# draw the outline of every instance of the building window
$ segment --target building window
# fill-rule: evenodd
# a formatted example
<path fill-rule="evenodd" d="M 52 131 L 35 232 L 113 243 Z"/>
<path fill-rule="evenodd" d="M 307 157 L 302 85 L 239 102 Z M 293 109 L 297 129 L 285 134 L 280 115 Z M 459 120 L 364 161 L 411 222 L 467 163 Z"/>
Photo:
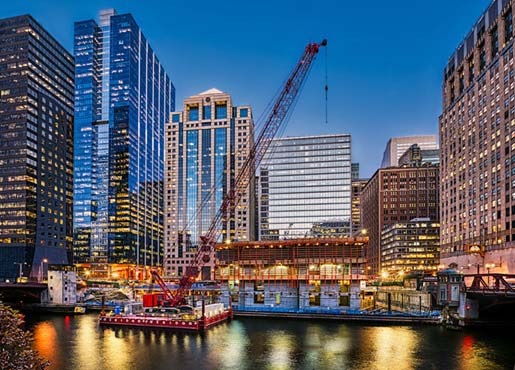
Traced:
<path fill-rule="evenodd" d="M 483 70 L 486 66 L 486 52 L 484 43 L 479 47 L 480 49 L 479 57 L 480 67 L 480 71 L 484 71 Z"/>
<path fill-rule="evenodd" d="M 227 117 L 227 106 L 224 102 L 224 104 L 216 104 L 216 113 L 215 111 L 216 116 L 215 119 L 226 119 Z"/>
<path fill-rule="evenodd" d="M 494 58 L 498 51 L 498 45 L 499 47 L 498 38 L 498 30 L 496 25 L 491 32 L 490 37 L 491 35 L 491 57 Z"/>
<path fill-rule="evenodd" d="M 198 107 L 194 106 L 189 108 L 189 121 L 198 121 L 199 119 L 199 111 Z"/>
<path fill-rule="evenodd" d="M 202 116 L 204 120 L 210 120 L 211 118 L 211 106 L 209 105 L 205 106 L 203 106 L 203 112 Z"/>
<path fill-rule="evenodd" d="M 173 115 L 172 116 L 172 122 L 175 123 L 181 122 L 180 121 L 180 114 L 175 114 Z"/>
<path fill-rule="evenodd" d="M 464 81 L 465 81 L 464 72 L 462 68 L 459 73 L 459 95 L 461 95 L 463 93 L 465 84 Z"/>
<path fill-rule="evenodd" d="M 247 108 L 244 108 L 240 109 L 240 116 L 241 118 L 245 118 L 248 117 L 248 110 Z"/>
<path fill-rule="evenodd" d="M 511 11 L 507 13 L 504 18 L 505 26 L 505 41 L 507 42 L 512 39 L 513 33 L 513 20 Z"/>

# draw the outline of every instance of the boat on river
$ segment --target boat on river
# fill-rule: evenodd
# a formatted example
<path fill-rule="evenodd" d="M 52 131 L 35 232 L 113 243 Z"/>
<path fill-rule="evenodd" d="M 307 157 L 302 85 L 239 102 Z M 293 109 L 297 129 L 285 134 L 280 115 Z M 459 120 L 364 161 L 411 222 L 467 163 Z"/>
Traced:
<path fill-rule="evenodd" d="M 125 305 L 123 311 L 119 310 L 115 310 L 108 313 L 102 312 L 99 317 L 99 324 L 107 326 L 117 326 L 141 328 L 169 329 L 174 330 L 181 330 L 197 332 L 206 330 L 220 323 L 231 320 L 233 316 L 232 308 L 224 308 L 223 303 L 205 304 L 203 303 L 201 307 L 194 307 L 186 305 L 177 307 L 143 307 L 142 303 L 138 302 Z"/>

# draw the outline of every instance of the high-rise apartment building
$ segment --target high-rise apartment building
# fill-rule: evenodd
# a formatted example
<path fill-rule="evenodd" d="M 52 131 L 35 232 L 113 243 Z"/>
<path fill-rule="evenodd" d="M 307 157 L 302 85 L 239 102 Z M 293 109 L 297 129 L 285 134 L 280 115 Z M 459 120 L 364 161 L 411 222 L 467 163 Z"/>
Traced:
<path fill-rule="evenodd" d="M 395 167 L 399 165 L 399 158 L 409 149 L 411 145 L 416 144 L 423 150 L 438 149 L 438 141 L 436 135 L 424 135 L 420 136 L 396 137 L 390 139 L 387 144 L 382 158 L 381 168 Z"/>
<path fill-rule="evenodd" d="M 330 135 L 284 138 L 273 140 L 260 165 L 259 184 L 259 240 L 274 240 L 315 236 L 349 236 L 351 231 L 351 135 L 342 134 L 340 135 Z"/>
<path fill-rule="evenodd" d="M 29 15 L 0 20 L 0 265 L 0 281 L 13 280 L 18 277 L 42 278 L 49 264 L 71 264 L 72 237 L 73 135 L 73 116 L 74 68 L 73 57 L 37 22 Z"/>
<path fill-rule="evenodd" d="M 165 203 L 165 247 L 164 272 L 167 277 L 181 276 L 185 273 L 200 244 L 200 238 L 209 228 L 225 196 L 231 189 L 239 170 L 245 162 L 253 144 L 254 124 L 251 106 L 234 106 L 230 95 L 214 88 L 184 100 L 184 110 L 170 114 L 171 122 L 166 124 L 165 146 L 166 154 Z M 242 198 L 234 213 L 226 216 L 219 241 L 253 240 L 255 227 L 254 216 L 254 178 L 249 180 L 249 190 Z M 214 254 L 202 270 L 202 278 L 209 279 L 213 276 Z"/>
<path fill-rule="evenodd" d="M 489 6 L 451 56 L 443 71 L 443 105 L 439 123 L 441 176 L 440 180 L 441 202 L 441 262 L 446 265 L 453 265 L 466 271 L 486 271 L 485 265 L 496 265 L 489 272 L 515 272 L 515 78 L 513 28 L 514 0 L 494 0 Z"/>
<path fill-rule="evenodd" d="M 75 23 L 74 53 L 76 62 L 74 180 L 74 253 L 77 262 L 91 263 L 93 267 L 108 264 L 123 264 L 130 278 L 141 268 L 162 263 L 163 231 L 164 125 L 174 107 L 175 89 L 169 77 L 131 14 L 117 14 L 113 9 L 100 12 L 100 22 L 88 20 Z"/>
<path fill-rule="evenodd" d="M 361 197 L 361 211 L 362 227 L 367 230 L 369 241 L 367 249 L 367 263 L 370 268 L 370 274 L 376 276 L 381 273 L 382 265 L 381 254 L 382 250 L 381 241 L 381 232 L 387 227 L 397 223 L 405 223 L 415 218 L 427 218 L 431 221 L 438 221 L 439 217 L 438 198 L 438 181 L 439 175 L 438 166 L 426 164 L 422 166 L 391 167 L 384 169 L 378 169 L 366 185 Z"/>

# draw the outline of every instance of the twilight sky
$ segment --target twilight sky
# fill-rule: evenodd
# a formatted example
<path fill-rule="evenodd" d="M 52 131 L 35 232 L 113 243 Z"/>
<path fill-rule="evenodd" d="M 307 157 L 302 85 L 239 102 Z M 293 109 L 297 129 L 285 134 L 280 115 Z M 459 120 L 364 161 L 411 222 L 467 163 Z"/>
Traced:
<path fill-rule="evenodd" d="M 328 38 L 327 60 L 329 92 L 329 122 L 325 123 L 325 100 L 324 95 L 326 54 L 324 50 L 318 57 L 283 136 L 348 133 L 352 135 L 353 162 L 360 162 L 362 177 L 370 177 L 380 164 L 386 142 L 390 137 L 437 133 L 438 117 L 441 112 L 441 90 L 442 70 L 451 54 L 489 4 L 491 0 L 352 0 L 271 0 L 248 1 L 227 0 L 217 2 L 201 0 L 66 0 L 3 0 L 0 9 L 0 18 L 30 13 L 69 50 L 73 50 L 73 22 L 88 19 L 98 20 L 99 9 L 114 8 L 120 13 L 132 13 L 176 86 L 176 110 L 182 110 L 182 99 L 213 87 L 231 94 L 236 105 L 252 104 L 256 121 L 288 75 L 308 42 Z"/>

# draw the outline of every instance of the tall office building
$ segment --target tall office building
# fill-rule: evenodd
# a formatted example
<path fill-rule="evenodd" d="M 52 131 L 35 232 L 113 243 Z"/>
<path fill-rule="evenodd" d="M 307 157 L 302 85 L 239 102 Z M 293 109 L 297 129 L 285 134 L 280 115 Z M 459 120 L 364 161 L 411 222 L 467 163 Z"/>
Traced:
<path fill-rule="evenodd" d="M 369 179 L 361 179 L 359 175 L 359 163 L 351 163 L 351 190 L 352 188 L 351 197 L 351 235 L 356 236 L 360 234 L 365 235 L 367 231 L 363 229 L 361 225 L 361 194 L 367 183 Z"/>
<path fill-rule="evenodd" d="M 359 175 L 360 172 L 359 167 L 359 163 L 351 163 L 351 178 L 352 180 L 356 180 L 360 178 Z"/>
<path fill-rule="evenodd" d="M 438 179 L 439 173 L 437 165 L 425 164 L 421 166 L 392 167 L 384 169 L 378 169 L 369 181 L 362 192 L 361 201 L 361 211 L 362 227 L 366 229 L 369 237 L 369 242 L 367 248 L 367 262 L 371 275 L 376 276 L 380 274 L 383 266 L 382 255 L 381 234 L 384 228 L 399 223 L 405 223 L 415 218 L 427 218 L 432 222 L 438 222 L 439 217 L 438 198 Z"/>
<path fill-rule="evenodd" d="M 351 236 L 358 236 L 360 232 L 361 234 L 366 236 L 367 230 L 363 229 L 362 225 L 361 216 L 361 199 L 362 193 L 368 182 L 368 179 L 361 179 L 357 178 L 352 180 L 351 210 Z"/>
<path fill-rule="evenodd" d="M 225 196 L 229 191 L 253 144 L 254 123 L 251 106 L 234 106 L 230 95 L 214 88 L 184 100 L 184 110 L 171 113 L 171 122 L 166 124 L 165 146 L 166 150 L 165 213 L 166 252 L 164 261 L 165 275 L 169 277 L 182 276 L 185 272 L 195 254 L 200 243 L 199 239 L 209 228 Z M 254 178 L 249 180 L 249 190 L 242 198 L 234 213 L 226 216 L 219 241 L 225 240 L 236 241 L 253 240 L 255 227 L 254 216 Z M 214 259 L 214 253 L 207 263 L 201 273 L 204 279 L 211 279 Z"/>
<path fill-rule="evenodd" d="M 66 264 L 71 262 L 72 232 L 73 113 L 74 69 L 73 57 L 38 23 L 29 15 L 0 20 L 0 264 L 0 281 L 11 280 L 18 277 L 42 278 L 48 264 Z"/>
<path fill-rule="evenodd" d="M 421 136 L 395 137 L 390 139 L 387 144 L 382 158 L 381 168 L 396 167 L 398 166 L 400 157 L 409 149 L 411 145 L 416 144 L 422 149 L 425 150 L 438 149 L 438 143 L 436 135 L 423 135 Z"/>
<path fill-rule="evenodd" d="M 513 23 L 514 1 L 506 0 L 492 2 L 451 56 L 443 71 L 443 107 L 439 121 L 441 153 L 440 157 L 441 169 L 440 184 L 441 196 L 441 262 L 446 265 L 453 264 L 466 272 L 487 271 L 486 265 L 496 267 L 488 268 L 490 272 L 515 272 L 515 81 Z"/>
<path fill-rule="evenodd" d="M 121 264 L 126 267 L 120 270 L 132 278 L 139 268 L 162 263 L 163 232 L 164 124 L 174 107 L 175 88 L 132 15 L 128 14 L 118 14 L 111 9 L 100 12 L 100 22 L 88 20 L 75 23 L 74 51 L 76 63 L 75 117 L 74 228 L 74 253 L 77 262 L 90 263 L 101 273 L 106 264 Z"/>
<path fill-rule="evenodd" d="M 259 190 L 259 240 L 274 240 L 315 236 L 350 236 L 351 229 L 351 135 L 335 135 L 313 136 L 285 138 L 273 140 L 260 165 Z"/>
<path fill-rule="evenodd" d="M 387 273 L 390 277 L 402 279 L 403 275 L 409 273 L 434 273 L 438 269 L 439 263 L 440 237 L 439 239 L 440 224 L 436 221 L 432 221 L 428 218 L 416 218 L 406 222 L 394 223 L 383 229 L 381 233 L 381 263 L 382 271 Z"/>
<path fill-rule="evenodd" d="M 419 166 L 425 163 L 436 165 L 440 164 L 439 163 L 439 159 L 440 149 L 421 149 L 418 144 L 412 144 L 405 153 L 401 155 L 398 161 L 400 167 L 407 165 L 410 166 Z"/>

